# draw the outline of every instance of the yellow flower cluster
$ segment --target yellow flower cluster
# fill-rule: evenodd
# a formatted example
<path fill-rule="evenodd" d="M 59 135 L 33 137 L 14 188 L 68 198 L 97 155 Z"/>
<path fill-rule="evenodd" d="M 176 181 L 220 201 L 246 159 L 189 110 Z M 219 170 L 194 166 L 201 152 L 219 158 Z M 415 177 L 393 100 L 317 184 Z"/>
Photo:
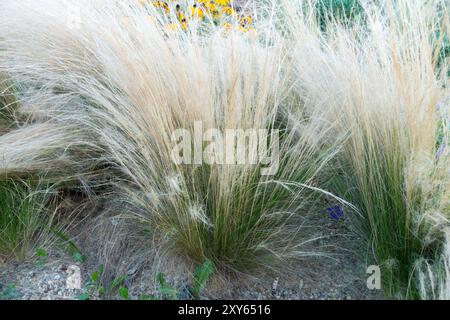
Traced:
<path fill-rule="evenodd" d="M 251 15 L 242 13 L 240 12 L 240 8 L 238 8 L 233 5 L 231 0 L 198 0 L 189 5 L 186 3 L 189 1 L 177 1 L 171 0 L 165 1 L 139 0 L 139 2 L 142 6 L 151 5 L 162 10 L 165 14 L 176 17 L 177 20 L 167 25 L 167 29 L 174 30 L 180 29 L 187 30 L 189 26 L 189 22 L 194 20 L 199 21 L 203 21 L 207 19 L 214 22 L 217 25 L 221 25 L 226 31 L 230 31 L 235 27 L 242 32 L 255 32 L 253 28 L 253 20 Z"/>

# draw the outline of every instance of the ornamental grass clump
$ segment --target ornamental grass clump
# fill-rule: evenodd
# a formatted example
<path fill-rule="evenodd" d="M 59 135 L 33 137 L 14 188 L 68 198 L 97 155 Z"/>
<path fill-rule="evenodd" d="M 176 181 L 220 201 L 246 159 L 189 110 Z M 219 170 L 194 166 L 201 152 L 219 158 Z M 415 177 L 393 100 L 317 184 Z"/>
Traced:
<path fill-rule="evenodd" d="M 267 268 L 278 272 L 297 266 L 290 262 L 323 254 L 321 241 L 328 200 L 343 205 L 351 227 L 367 245 L 368 263 L 381 266 L 382 288 L 387 296 L 399 298 L 442 298 L 448 296 L 449 157 L 448 152 L 449 61 L 446 52 L 449 28 L 448 1 L 335 1 L 343 7 L 312 0 L 277 1 L 239 7 L 232 1 L 111 1 L 106 5 L 93 1 L 22 1 L 1 3 L 0 73 L 14 90 L 19 120 L 0 137 L 0 177 L 32 176 L 42 172 L 67 188 L 83 186 L 93 203 L 100 199 L 108 205 L 97 215 L 110 219 L 115 229 L 130 233 L 127 238 L 146 245 L 167 247 L 195 262 L 211 261 L 220 270 L 253 271 Z M 242 145 L 234 145 L 226 134 L 243 133 Z M 107 238 L 114 243 L 114 233 Z"/>
<path fill-rule="evenodd" d="M 368 252 L 373 252 L 377 264 L 381 267 L 383 288 L 388 296 L 414 298 L 419 296 L 416 272 L 418 261 L 432 261 L 435 253 L 440 251 L 443 245 L 449 216 L 449 165 L 448 146 L 448 102 L 448 76 L 438 66 L 435 58 L 442 43 L 430 40 L 433 30 L 442 21 L 437 9 L 442 7 L 440 1 L 426 3 L 422 2 L 399 1 L 394 4 L 386 3 L 384 7 L 368 7 L 365 22 L 348 27 L 349 23 L 330 22 L 327 33 L 323 34 L 315 21 L 290 20 L 296 27 L 292 40 L 294 56 L 297 62 L 298 86 L 299 93 L 308 103 L 311 108 L 320 108 L 331 121 L 338 121 L 333 131 L 348 135 L 333 166 L 334 172 L 330 178 L 330 189 L 357 207 L 357 212 L 354 216 L 361 234 L 366 236 L 368 241 Z M 441 142 L 437 145 L 438 135 Z M 448 33 L 448 22 L 445 27 Z"/>
<path fill-rule="evenodd" d="M 150 239 L 164 239 L 178 251 L 199 262 L 209 259 L 220 267 L 248 271 L 255 267 L 274 269 L 290 260 L 320 253 L 320 248 L 313 245 L 319 234 L 311 217 L 315 207 L 325 194 L 318 186 L 318 173 L 332 157 L 334 150 L 327 137 L 328 125 L 322 121 L 319 109 L 304 116 L 295 107 L 300 101 L 287 97 L 290 93 L 289 75 L 282 67 L 287 57 L 279 34 L 273 29 L 265 29 L 265 42 L 239 31 L 224 34 L 221 25 L 211 25 L 211 32 L 203 33 L 191 28 L 188 32 L 167 33 L 166 18 L 157 14 L 157 8 L 114 1 L 108 7 L 88 1 L 82 11 L 80 23 L 75 29 L 61 13 L 66 8 L 63 4 L 47 1 L 39 6 L 24 1 L 3 6 L 9 18 L 1 22 L 1 29 L 5 31 L 0 66 L 16 82 L 29 89 L 23 102 L 39 101 L 39 105 L 27 111 L 60 125 L 68 125 L 61 132 L 74 138 L 81 132 L 90 139 L 89 146 L 98 151 L 98 157 L 91 160 L 111 172 L 110 183 L 123 207 L 119 217 L 135 219 L 151 234 Z M 184 129 L 196 138 L 195 123 L 200 123 L 204 129 L 199 135 L 205 149 L 212 140 L 205 139 L 205 130 L 214 129 L 223 134 L 227 130 L 267 130 L 268 138 L 257 142 L 273 159 L 274 170 L 269 176 L 262 173 L 268 165 L 261 162 L 227 163 L 208 160 L 204 154 L 200 154 L 201 163 L 179 164 L 173 161 L 172 152 L 177 143 L 172 136 L 176 130 Z M 81 146 L 77 154 L 80 162 L 89 161 Z M 19 18 L 25 27 L 9 28 Z M 243 151 L 254 157 L 251 147 L 245 144 Z M 155 19 L 147 19 L 151 11 Z M 86 177 L 83 184 L 90 185 Z"/>

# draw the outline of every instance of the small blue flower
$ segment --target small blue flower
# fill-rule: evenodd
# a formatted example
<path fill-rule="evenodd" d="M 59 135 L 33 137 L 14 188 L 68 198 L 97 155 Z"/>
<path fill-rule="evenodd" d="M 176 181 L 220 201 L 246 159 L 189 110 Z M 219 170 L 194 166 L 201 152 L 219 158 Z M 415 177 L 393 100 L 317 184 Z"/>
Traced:
<path fill-rule="evenodd" d="M 327 210 L 331 218 L 336 219 L 334 220 L 339 220 L 344 214 L 344 213 L 341 207 L 337 205 L 330 207 Z"/>

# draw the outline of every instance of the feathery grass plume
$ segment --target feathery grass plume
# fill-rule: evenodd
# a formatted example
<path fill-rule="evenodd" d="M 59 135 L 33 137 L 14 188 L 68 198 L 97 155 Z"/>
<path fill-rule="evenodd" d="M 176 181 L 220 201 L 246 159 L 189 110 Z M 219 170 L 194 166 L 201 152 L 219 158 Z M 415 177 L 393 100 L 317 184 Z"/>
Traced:
<path fill-rule="evenodd" d="M 107 6 L 92 2 L 74 1 L 58 2 L 45 0 L 38 5 L 33 1 L 24 0 L 18 3 L 1 4 L 8 18 L 0 22 L 3 40 L 0 55 L 0 70 L 5 71 L 17 82 L 30 89 L 24 99 L 44 102 L 34 111 L 61 123 L 72 124 L 84 129 L 102 152 L 99 159 L 119 172 L 112 180 L 124 202 L 128 216 L 139 219 L 144 226 L 148 225 L 155 234 L 161 234 L 194 260 L 201 262 L 208 258 L 223 266 L 245 270 L 254 266 L 273 267 L 286 259 L 318 254 L 311 246 L 316 237 L 308 215 L 322 195 L 315 179 L 319 171 L 333 155 L 331 147 L 324 142 L 328 129 L 318 115 L 320 110 L 313 111 L 298 124 L 291 125 L 282 115 L 281 106 L 288 111 L 297 99 L 286 99 L 291 88 L 281 67 L 285 64 L 285 50 L 274 27 L 262 30 L 261 42 L 252 35 L 239 32 L 224 33 L 219 25 L 207 33 L 197 31 L 194 27 L 187 31 L 168 31 L 165 27 L 166 20 L 155 13 L 155 19 L 148 19 L 150 8 L 145 9 L 128 2 L 112 1 Z M 282 137 L 265 141 L 268 153 L 279 151 L 279 169 L 274 176 L 260 175 L 264 165 L 238 165 L 208 164 L 203 158 L 198 165 L 177 165 L 170 156 L 176 143 L 172 136 L 176 129 L 185 129 L 194 135 L 196 121 L 206 129 L 280 129 Z M 63 14 L 69 3 L 81 10 L 79 27 L 70 26 Z"/>
<path fill-rule="evenodd" d="M 2 75 L 0 75 L 0 135 L 8 131 L 13 127 L 14 123 L 14 112 L 17 107 L 17 102 L 14 93 L 14 89 L 10 86 Z"/>
<path fill-rule="evenodd" d="M 400 1 L 394 3 L 386 2 L 384 6 L 367 7 L 365 24 L 356 23 L 351 28 L 336 21 L 328 25 L 327 34 L 321 33 L 316 21 L 307 18 L 298 19 L 292 14 L 288 23 L 294 42 L 293 55 L 296 60 L 298 91 L 310 107 L 323 110 L 324 116 L 338 121 L 334 131 L 348 136 L 338 160 L 332 182 L 338 195 L 348 200 L 357 206 L 361 215 L 356 215 L 361 230 L 368 238 L 378 263 L 382 269 L 383 288 L 389 296 L 418 297 L 416 282 L 413 278 L 415 262 L 438 249 L 442 239 L 441 228 L 435 226 L 436 216 L 442 217 L 440 224 L 447 223 L 449 186 L 448 165 L 448 153 L 437 159 L 436 138 L 440 116 L 436 106 L 448 95 L 448 78 L 437 73 L 433 59 L 435 50 L 441 44 L 430 41 L 436 22 L 438 1 Z M 448 127 L 440 127 L 448 138 Z M 303 11 L 300 16 L 309 17 Z"/>
<path fill-rule="evenodd" d="M 64 132 L 50 125 L 38 124 L 23 127 L 0 136 L 0 176 L 3 177 L 9 176 L 28 175 L 42 171 L 51 170 L 56 170 L 58 166 L 57 155 L 53 151 L 64 143 Z M 63 153 L 60 158 L 64 158 Z"/>
<path fill-rule="evenodd" d="M 25 123 L 18 128 L 12 130 L 0 136 L 0 181 L 12 179 L 39 180 L 41 175 L 49 183 L 56 183 L 62 188 L 81 188 L 88 192 L 94 187 L 102 184 L 102 180 L 107 179 L 108 169 L 101 167 L 95 157 L 99 152 L 97 146 L 89 141 L 84 130 L 79 130 L 69 123 L 63 125 L 50 121 Z M 92 186 L 82 186 L 84 179 L 92 180 Z M 102 172 L 100 177 L 98 171 Z"/>

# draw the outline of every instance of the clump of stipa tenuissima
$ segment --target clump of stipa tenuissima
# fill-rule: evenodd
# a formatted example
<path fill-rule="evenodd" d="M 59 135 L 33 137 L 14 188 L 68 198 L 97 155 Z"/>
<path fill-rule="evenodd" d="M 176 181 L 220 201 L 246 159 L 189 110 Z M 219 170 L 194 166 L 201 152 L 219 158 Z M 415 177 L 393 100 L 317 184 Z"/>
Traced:
<path fill-rule="evenodd" d="M 266 28 L 263 41 L 243 32 L 223 32 L 222 27 L 205 34 L 194 29 L 187 32 L 167 32 L 162 19 L 148 19 L 148 9 L 114 0 L 107 6 L 88 1 L 79 5 L 82 11 L 80 25 L 69 24 L 62 13 L 67 9 L 65 4 L 47 1 L 39 6 L 30 1 L 3 5 L 10 18 L 1 22 L 1 28 L 7 30 L 0 59 L 0 69 L 7 72 L 13 81 L 30 88 L 41 86 L 41 90 L 31 90 L 24 99 L 45 101 L 32 111 L 55 122 L 70 124 L 90 136 L 99 153 L 97 160 L 117 173 L 112 183 L 127 209 L 126 216 L 138 218 L 156 235 L 160 233 L 170 235 L 172 244 L 195 260 L 213 259 L 218 265 L 245 270 L 253 266 L 273 267 L 287 258 L 297 258 L 318 253 L 312 247 L 316 231 L 306 222 L 312 205 L 321 194 L 320 189 L 308 188 L 316 184 L 316 175 L 333 154 L 325 137 L 327 130 L 317 111 L 309 114 L 300 127 L 288 120 L 290 105 L 300 103 L 295 99 L 285 99 L 291 86 L 287 78 L 291 75 L 281 67 L 286 60 L 286 51 L 278 33 Z M 171 155 L 174 144 L 171 133 L 180 128 L 193 132 L 195 122 L 201 122 L 204 129 L 276 129 L 285 132 L 279 144 L 279 168 L 272 177 L 261 175 L 262 165 L 222 165 L 218 164 L 180 165 L 174 163 Z M 269 154 L 275 146 L 266 141 Z M 20 27 L 6 27 L 21 21 Z"/>
<path fill-rule="evenodd" d="M 23 140 L 22 149 L 33 156 L 27 159 L 10 148 L 10 159 L 26 165 L 56 163 L 63 167 L 80 162 L 70 177 L 82 175 L 89 186 L 89 169 L 101 167 L 122 204 L 121 217 L 136 219 L 153 239 L 163 239 L 194 260 L 212 259 L 220 266 L 247 271 L 256 265 L 275 269 L 290 259 L 317 253 L 316 233 L 319 229 L 311 217 L 318 217 L 316 207 L 324 194 L 348 205 L 323 189 L 329 189 L 352 203 L 355 221 L 368 242 L 383 273 L 383 288 L 389 296 L 416 298 L 440 298 L 448 296 L 448 268 L 445 236 L 449 218 L 448 135 L 448 105 L 442 103 L 448 95 L 447 58 L 438 56 L 445 38 L 432 36 L 438 28 L 442 34 L 449 31 L 446 1 L 402 1 L 377 3 L 358 13 L 358 21 L 333 20 L 317 22 L 316 1 L 284 1 L 275 6 L 275 12 L 262 12 L 254 23 L 256 32 L 248 33 L 210 24 L 207 32 L 198 25 L 168 31 L 166 18 L 152 6 L 142 6 L 135 1 L 110 1 L 107 6 L 91 1 L 24 1 L 0 4 L 6 18 L 1 20 L 0 73 L 17 88 L 22 111 L 34 126 L 11 132 L 0 140 L 8 142 L 33 130 L 36 134 Z M 279 166 L 274 176 L 261 175 L 262 165 L 176 164 L 171 157 L 174 142 L 171 133 L 181 128 L 194 135 L 196 121 L 206 129 L 279 129 L 279 144 L 268 143 L 269 151 L 279 150 Z M 42 142 L 52 150 L 41 153 Z M 44 133 L 47 127 L 54 128 L 55 134 Z M 81 10 L 78 18 L 69 7 Z M 68 171 L 60 170 L 63 181 Z"/>
<path fill-rule="evenodd" d="M 291 30 L 296 44 L 292 51 L 296 62 L 299 95 L 307 101 L 310 108 L 319 108 L 325 111 L 323 116 L 337 122 L 332 132 L 348 133 L 348 138 L 342 145 L 342 151 L 333 167 L 335 171 L 330 182 L 331 187 L 339 195 L 349 200 L 357 207 L 361 215 L 357 215 L 361 232 L 367 236 L 384 276 L 384 289 L 390 296 L 418 297 L 418 283 L 414 277 L 416 264 L 427 250 L 433 251 L 443 245 L 443 229 L 449 222 L 448 200 L 449 196 L 448 154 L 443 146 L 448 144 L 448 126 L 441 123 L 448 123 L 448 106 L 442 103 L 449 95 L 447 70 L 448 62 L 443 58 L 439 67 L 435 58 L 442 45 L 442 39 L 432 39 L 437 26 L 448 33 L 448 14 L 445 10 L 445 2 L 398 1 L 394 3 L 386 2 L 382 5 L 368 6 L 360 23 L 349 27 L 329 20 L 327 34 L 322 34 L 320 26 L 295 18 L 296 11 L 289 22 L 294 26 Z M 436 138 L 439 131 L 442 139 Z"/>

